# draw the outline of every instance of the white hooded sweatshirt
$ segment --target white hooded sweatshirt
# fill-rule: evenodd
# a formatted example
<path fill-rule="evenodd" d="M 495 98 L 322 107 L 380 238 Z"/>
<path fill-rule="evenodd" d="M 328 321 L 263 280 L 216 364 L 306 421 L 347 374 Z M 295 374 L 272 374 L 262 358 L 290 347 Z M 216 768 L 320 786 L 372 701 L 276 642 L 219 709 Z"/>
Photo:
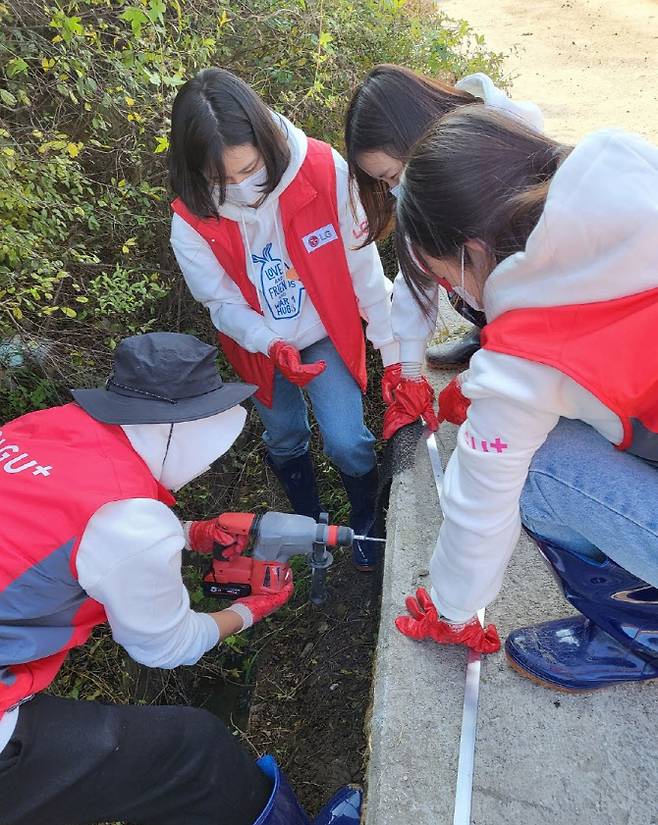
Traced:
<path fill-rule="evenodd" d="M 473 356 L 461 389 L 472 402 L 446 470 L 441 502 L 444 519 L 431 563 L 432 596 L 441 614 L 454 621 L 464 621 L 495 598 L 520 532 L 519 500 L 533 456 L 561 417 L 584 421 L 613 444 L 622 441 L 622 421 L 595 396 L 557 369 L 514 356 L 481 349 Z M 483 299 L 488 322 L 511 309 L 585 304 L 618 298 L 658 287 L 658 149 L 635 135 L 606 129 L 586 137 L 574 150 L 555 173 L 543 212 L 523 251 L 510 256 L 497 266 L 486 281 Z"/>
<path fill-rule="evenodd" d="M 189 594 L 181 575 L 181 556 L 185 541 L 183 526 L 168 506 L 154 499 L 130 499 L 105 504 L 89 520 L 80 542 L 76 562 L 79 584 L 88 595 L 104 606 L 113 637 L 136 662 L 152 667 L 168 668 L 193 664 L 219 641 L 218 627 L 211 615 L 191 610 Z M 175 491 L 199 476 L 230 448 L 242 430 L 246 419 L 246 409 L 236 406 L 224 412 L 200 420 L 174 424 L 167 450 L 171 424 L 125 425 L 122 429 L 155 478 L 168 489 Z M 19 708 L 0 716 L 0 753 L 11 737 L 18 718 Z"/>
<path fill-rule="evenodd" d="M 245 300 L 237 286 L 219 264 L 208 243 L 179 215 L 173 214 L 170 242 L 192 296 L 208 308 L 215 327 L 233 339 L 249 352 L 266 354 L 273 340 L 282 339 L 301 350 L 326 337 L 327 333 L 316 310 L 299 279 L 290 280 L 286 275 L 292 266 L 286 247 L 279 206 L 279 197 L 295 178 L 306 156 L 307 136 L 284 118 L 272 113 L 286 138 L 290 153 L 290 161 L 276 189 L 256 208 L 227 201 L 219 207 L 219 214 L 238 223 L 244 246 L 247 272 L 257 291 L 263 315 L 254 311 Z M 398 361 L 398 346 L 394 340 L 390 320 L 392 285 L 384 274 L 375 244 L 357 249 L 363 237 L 363 216 L 355 217 L 352 210 L 347 165 L 341 156 L 334 150 L 338 212 L 347 261 L 360 312 L 367 322 L 366 335 L 381 355 L 385 366 Z M 291 306 L 296 310 L 292 317 L 289 310 Z"/>
<path fill-rule="evenodd" d="M 427 316 L 419 307 L 404 280 L 402 274 L 398 273 L 394 283 L 392 318 L 393 333 L 400 346 L 400 361 L 406 364 L 423 364 L 426 344 L 435 332 L 438 310 L 438 285 L 428 293 L 431 311 Z M 456 83 L 456 88 L 466 91 L 482 99 L 485 104 L 504 113 L 518 118 L 539 132 L 543 131 L 544 119 L 541 111 L 537 105 L 529 101 L 512 101 L 485 73 L 477 73 L 466 77 Z"/>

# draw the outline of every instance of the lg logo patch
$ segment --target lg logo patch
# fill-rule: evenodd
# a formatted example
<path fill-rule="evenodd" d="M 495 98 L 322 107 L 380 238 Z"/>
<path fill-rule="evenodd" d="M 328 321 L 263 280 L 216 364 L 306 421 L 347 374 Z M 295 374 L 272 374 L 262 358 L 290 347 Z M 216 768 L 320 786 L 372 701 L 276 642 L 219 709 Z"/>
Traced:
<path fill-rule="evenodd" d="M 333 241 L 338 240 L 338 236 L 335 229 L 331 223 L 310 233 L 302 238 L 305 248 L 308 253 L 312 253 L 323 246 Z"/>

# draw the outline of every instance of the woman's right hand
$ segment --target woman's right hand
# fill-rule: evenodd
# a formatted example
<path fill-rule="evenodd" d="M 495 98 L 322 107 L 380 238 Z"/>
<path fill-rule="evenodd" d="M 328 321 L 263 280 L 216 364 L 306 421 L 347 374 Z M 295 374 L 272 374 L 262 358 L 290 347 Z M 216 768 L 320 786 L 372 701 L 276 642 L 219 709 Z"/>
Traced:
<path fill-rule="evenodd" d="M 293 346 L 282 340 L 276 340 L 269 346 L 268 355 L 276 367 L 287 380 L 300 387 L 305 386 L 326 368 L 326 362 L 321 360 L 310 364 L 302 363 L 299 351 Z"/>
<path fill-rule="evenodd" d="M 386 410 L 383 423 L 383 439 L 389 439 L 402 427 L 416 421 L 420 418 L 424 419 L 427 426 L 433 433 L 438 427 L 439 423 L 434 408 L 434 401 L 435 397 L 433 388 L 424 376 L 410 378 L 402 378 L 394 390 L 394 400 Z"/>
<path fill-rule="evenodd" d="M 461 388 L 462 379 L 464 372 L 451 380 L 447 386 L 438 394 L 439 416 L 439 422 L 446 421 L 460 426 L 466 419 L 471 400 L 463 395 Z"/>
<path fill-rule="evenodd" d="M 395 625 L 403 635 L 416 640 L 431 639 L 440 644 L 449 645 L 462 645 L 481 653 L 488 654 L 497 652 L 501 645 L 496 626 L 490 623 L 484 629 L 475 615 L 464 623 L 452 623 L 439 616 L 430 596 L 424 588 L 419 588 L 414 596 L 407 597 L 405 604 L 409 615 L 396 618 Z"/>

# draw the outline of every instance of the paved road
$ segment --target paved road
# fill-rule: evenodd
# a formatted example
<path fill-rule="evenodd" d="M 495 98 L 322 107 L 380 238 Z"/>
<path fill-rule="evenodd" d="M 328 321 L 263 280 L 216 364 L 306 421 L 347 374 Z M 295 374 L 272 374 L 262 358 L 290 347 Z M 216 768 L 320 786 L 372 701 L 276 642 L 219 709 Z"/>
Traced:
<path fill-rule="evenodd" d="M 533 99 L 545 112 L 547 132 L 567 141 L 576 141 L 589 131 L 608 126 L 621 127 L 642 133 L 645 137 L 658 140 L 658 2 L 654 0 L 535 0 L 526 3 L 514 0 L 445 0 L 437 5 L 451 16 L 467 19 L 476 31 L 483 34 L 490 48 L 510 54 L 506 62 L 509 71 L 515 76 L 514 89 L 515 96 Z"/>

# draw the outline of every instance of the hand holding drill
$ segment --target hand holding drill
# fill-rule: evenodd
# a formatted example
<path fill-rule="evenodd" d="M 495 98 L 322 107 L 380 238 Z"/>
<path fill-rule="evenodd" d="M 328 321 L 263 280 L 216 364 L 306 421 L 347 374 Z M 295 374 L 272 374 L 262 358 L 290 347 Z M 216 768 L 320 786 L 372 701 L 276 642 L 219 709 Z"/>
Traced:
<path fill-rule="evenodd" d="M 385 540 L 356 535 L 350 527 L 334 525 L 305 516 L 278 512 L 269 512 L 260 516 L 250 513 L 224 513 L 215 519 L 187 524 L 185 528 L 189 547 L 200 552 L 212 552 L 213 558 L 203 579 L 205 595 L 221 598 L 242 600 L 260 596 L 275 600 L 262 603 L 274 605 L 273 610 L 287 601 L 292 592 L 292 576 L 288 562 L 295 555 L 307 555 L 312 571 L 312 579 L 318 587 L 310 595 L 319 599 L 325 596 L 324 575 L 332 560 L 328 547 L 351 547 L 354 540 L 383 542 Z M 241 555 L 251 545 L 251 555 Z M 256 612 L 260 613 L 259 603 L 249 602 L 256 606 Z"/>
<path fill-rule="evenodd" d="M 209 572 L 204 579 L 207 595 L 221 595 L 232 598 L 240 597 L 226 610 L 213 614 L 218 624 L 222 638 L 233 632 L 241 632 L 285 605 L 293 595 L 294 587 L 292 570 L 288 565 L 258 561 L 242 555 L 250 543 L 250 528 L 254 518 L 250 513 L 246 520 L 232 519 L 232 514 L 224 514 L 212 519 L 184 523 L 184 530 L 188 548 L 201 554 L 213 554 L 214 558 Z M 237 614 L 242 622 L 241 627 L 235 627 L 229 613 Z M 220 593 L 212 592 L 214 586 Z"/>
<path fill-rule="evenodd" d="M 231 533 L 222 526 L 222 516 L 208 520 L 185 522 L 184 527 L 187 548 L 201 554 L 209 554 L 214 552 L 218 547 L 222 548 L 222 555 L 226 560 L 242 554 L 250 542 L 248 534 L 241 534 Z"/>

